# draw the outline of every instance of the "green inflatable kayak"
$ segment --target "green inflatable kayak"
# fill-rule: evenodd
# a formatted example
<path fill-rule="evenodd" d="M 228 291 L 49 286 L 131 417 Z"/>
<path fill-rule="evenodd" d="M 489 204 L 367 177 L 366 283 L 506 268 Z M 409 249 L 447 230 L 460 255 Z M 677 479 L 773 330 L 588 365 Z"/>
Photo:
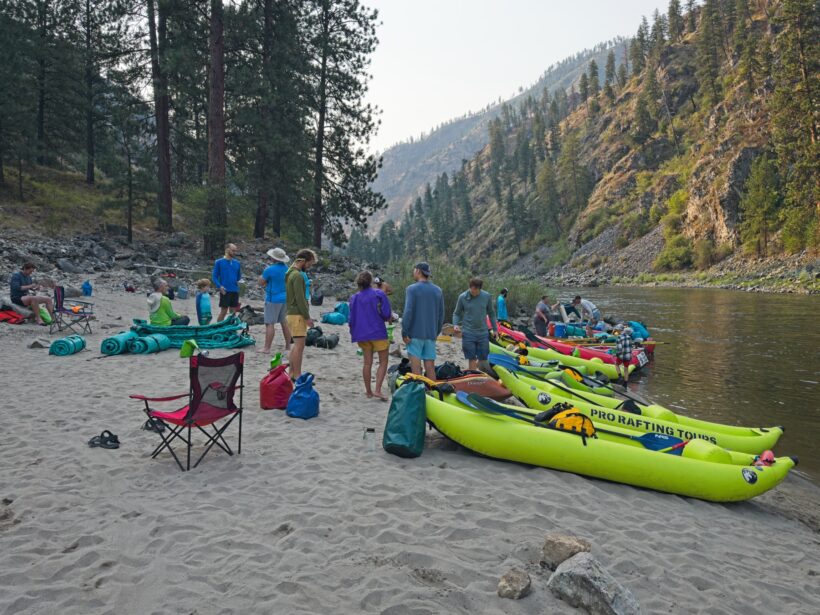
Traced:
<path fill-rule="evenodd" d="M 460 402 L 452 395 L 445 395 L 441 401 L 436 394 L 428 394 L 426 402 L 427 418 L 439 432 L 454 441 L 477 453 L 488 457 L 539 466 L 710 501 L 726 502 L 747 500 L 771 489 L 781 482 L 797 462 L 796 458 L 780 457 L 769 467 L 752 466 L 752 455 L 730 452 L 703 440 L 690 440 L 675 453 L 647 448 L 626 429 L 606 427 L 607 431 L 598 430 L 593 436 L 582 437 L 578 434 L 533 424 L 529 417 L 519 413 L 522 409 L 486 401 L 520 418 L 468 405 L 476 402 L 476 396 L 469 396 L 467 402 Z"/>
<path fill-rule="evenodd" d="M 754 454 L 773 448 L 783 433 L 783 427 L 757 428 L 734 426 L 701 420 L 677 414 L 659 405 L 644 405 L 629 403 L 607 396 L 584 392 L 580 394 L 568 388 L 512 372 L 501 365 L 495 365 L 494 369 L 501 380 L 514 396 L 529 408 L 540 411 L 550 409 L 557 403 L 568 402 L 597 424 L 622 427 L 647 432 L 656 432 L 688 440 L 701 439 L 730 450 Z"/>

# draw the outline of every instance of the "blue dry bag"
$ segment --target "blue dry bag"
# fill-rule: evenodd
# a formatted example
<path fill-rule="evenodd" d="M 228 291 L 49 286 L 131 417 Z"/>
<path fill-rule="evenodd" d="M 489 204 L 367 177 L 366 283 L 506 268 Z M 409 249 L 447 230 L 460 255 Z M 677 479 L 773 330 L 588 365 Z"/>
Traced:
<path fill-rule="evenodd" d="M 92 294 L 92 286 L 90 282 L 91 281 L 86 280 L 82 285 L 81 287 L 83 296 L 91 296 Z"/>
<path fill-rule="evenodd" d="M 346 322 L 349 317 L 350 310 L 348 302 L 337 302 L 334 308 L 334 312 L 343 314 Z"/>
<path fill-rule="evenodd" d="M 295 384 L 295 388 L 289 399 L 287 404 L 286 413 L 289 417 L 305 419 L 309 419 L 318 416 L 319 412 L 320 399 L 318 393 L 313 387 L 314 378 L 313 374 L 307 372 L 300 375 Z"/>
<path fill-rule="evenodd" d="M 418 382 L 409 381 L 401 385 L 393 395 L 385 426 L 383 438 L 383 447 L 385 451 L 398 456 L 408 458 L 419 457 L 422 453 L 424 445 L 426 417 L 426 397 L 424 385 Z"/>
<path fill-rule="evenodd" d="M 323 314 L 322 313 L 321 320 L 322 323 L 337 325 L 343 325 L 347 323 L 347 319 L 343 313 L 337 312 L 332 312 Z"/>

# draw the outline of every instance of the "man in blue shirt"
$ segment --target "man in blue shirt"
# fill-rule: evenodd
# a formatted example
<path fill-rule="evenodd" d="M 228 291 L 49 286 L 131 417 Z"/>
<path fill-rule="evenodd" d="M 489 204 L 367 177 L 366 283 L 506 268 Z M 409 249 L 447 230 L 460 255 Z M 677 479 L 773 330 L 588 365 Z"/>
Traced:
<path fill-rule="evenodd" d="M 213 281 L 220 295 L 219 303 L 220 311 L 217 322 L 224 320 L 229 308 L 234 312 L 239 310 L 239 281 L 241 277 L 241 263 L 233 257 L 237 254 L 237 246 L 233 244 L 227 244 L 223 258 L 218 259 L 215 263 L 212 274 Z"/>
<path fill-rule="evenodd" d="M 425 375 L 431 379 L 435 379 L 436 340 L 444 323 L 444 301 L 441 289 L 429 280 L 432 274 L 428 263 L 420 262 L 414 268 L 413 275 L 416 282 L 407 287 L 402 323 L 403 340 L 406 345 L 412 372 L 421 375 L 422 360 L 424 364 Z"/>
<path fill-rule="evenodd" d="M 285 278 L 288 268 L 286 264 L 290 259 L 282 248 L 276 248 L 267 251 L 267 255 L 275 262 L 264 270 L 259 279 L 259 283 L 265 290 L 265 301 L 264 320 L 266 327 L 265 343 L 262 352 L 267 353 L 271 352 L 271 347 L 275 332 L 275 324 L 280 324 L 285 342 L 285 353 L 290 351 L 291 334 L 287 325 L 286 312 L 286 295 Z"/>

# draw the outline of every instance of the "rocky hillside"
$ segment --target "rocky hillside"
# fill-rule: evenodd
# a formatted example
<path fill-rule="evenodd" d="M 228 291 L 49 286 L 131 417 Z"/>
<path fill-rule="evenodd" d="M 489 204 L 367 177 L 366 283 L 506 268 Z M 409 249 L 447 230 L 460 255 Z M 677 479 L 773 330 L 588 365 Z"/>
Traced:
<path fill-rule="evenodd" d="M 817 137 L 820 114 L 815 92 L 820 91 L 820 19 L 813 3 L 803 0 L 757 1 L 709 0 L 685 14 L 674 0 L 668 12 L 643 21 L 630 45 L 628 59 L 610 54 L 604 63 L 592 62 L 567 94 L 559 89 L 542 98 L 527 97 L 505 115 L 488 122 L 489 144 L 454 173 L 438 177 L 397 228 L 385 227 L 375 239 L 350 241 L 353 252 L 375 260 L 406 256 L 446 257 L 478 271 L 510 271 L 558 279 L 568 273 L 604 280 L 674 271 L 709 271 L 730 256 L 739 269 L 798 253 L 801 264 L 813 264 L 820 238 L 818 175 L 820 160 Z"/>
<path fill-rule="evenodd" d="M 392 146 L 383 153 L 383 165 L 373 185 L 374 190 L 381 193 L 387 199 L 387 208 L 376 213 L 369 221 L 370 228 L 378 229 L 385 220 L 399 221 L 404 214 L 422 192 L 425 184 L 433 182 L 442 173 L 450 173 L 460 167 L 463 160 L 471 159 L 488 144 L 488 124 L 501 114 L 504 105 L 516 106 L 528 97 L 541 97 L 543 90 L 568 89 L 586 69 L 589 62 L 594 59 L 602 67 L 609 49 L 621 50 L 629 41 L 615 39 L 569 57 L 548 68 L 536 82 L 517 96 L 503 103 L 491 105 L 480 112 L 452 120 L 434 129 L 427 135 Z"/>

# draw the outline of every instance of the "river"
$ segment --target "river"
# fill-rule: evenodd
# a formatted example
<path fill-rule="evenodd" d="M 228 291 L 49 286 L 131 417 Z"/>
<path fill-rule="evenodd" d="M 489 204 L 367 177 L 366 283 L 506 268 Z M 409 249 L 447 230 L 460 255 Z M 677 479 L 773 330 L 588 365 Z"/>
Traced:
<path fill-rule="evenodd" d="M 776 447 L 776 454 L 798 455 L 800 462 L 797 470 L 817 483 L 820 479 L 820 329 L 818 322 L 819 298 L 815 296 L 750 293 L 714 289 L 605 287 L 584 289 L 559 289 L 558 296 L 563 302 L 571 299 L 577 292 L 597 305 L 604 314 L 645 322 L 654 338 L 659 341 L 654 360 L 630 387 L 634 391 L 680 413 L 707 420 L 746 426 L 785 426 L 786 431 Z"/>

